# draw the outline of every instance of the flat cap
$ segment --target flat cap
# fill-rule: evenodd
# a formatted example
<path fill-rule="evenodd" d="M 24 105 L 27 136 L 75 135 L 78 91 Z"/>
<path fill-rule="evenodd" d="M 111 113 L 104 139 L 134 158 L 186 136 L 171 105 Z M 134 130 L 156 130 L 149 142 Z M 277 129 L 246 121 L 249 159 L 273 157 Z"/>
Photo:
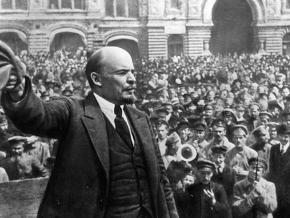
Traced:
<path fill-rule="evenodd" d="M 246 126 L 241 124 L 236 124 L 238 125 L 234 125 L 232 128 L 232 132 L 233 131 L 237 129 L 241 129 L 246 133 L 244 134 L 248 135 L 248 130 Z"/>
<path fill-rule="evenodd" d="M 9 137 L 7 141 L 10 143 L 23 141 L 24 142 L 28 141 L 27 140 L 27 138 L 23 136 L 11 136 L 13 137 Z"/>
<path fill-rule="evenodd" d="M 212 154 L 225 154 L 227 151 L 227 147 L 225 146 L 216 146 L 211 148 Z"/>
<path fill-rule="evenodd" d="M 280 124 L 282 125 L 279 125 L 277 129 L 277 133 L 281 135 L 284 134 L 282 135 L 289 134 L 290 134 L 290 126 L 285 124 Z"/>
<path fill-rule="evenodd" d="M 215 164 L 211 161 L 206 159 L 202 159 L 198 161 L 196 165 L 198 170 L 205 168 L 208 168 L 212 170 L 215 170 Z"/>

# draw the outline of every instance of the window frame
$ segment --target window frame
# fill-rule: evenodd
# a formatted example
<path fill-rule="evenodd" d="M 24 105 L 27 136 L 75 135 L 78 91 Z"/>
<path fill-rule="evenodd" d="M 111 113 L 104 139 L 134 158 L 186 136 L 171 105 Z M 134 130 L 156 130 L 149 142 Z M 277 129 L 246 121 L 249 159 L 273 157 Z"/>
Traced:
<path fill-rule="evenodd" d="M 29 7 L 29 0 L 27 0 L 27 8 L 25 9 L 16 8 L 16 0 L 10 0 L 12 3 L 11 8 L 7 8 L 3 9 L 2 6 L 2 0 L 0 0 L 0 12 L 3 13 L 26 13 L 28 11 Z"/>
<path fill-rule="evenodd" d="M 83 9 L 75 8 L 75 0 L 70 0 L 71 2 L 71 8 L 62 8 L 62 2 L 66 0 L 57 0 L 58 4 L 59 7 L 57 8 L 50 8 L 50 0 L 48 0 L 47 11 L 52 12 L 82 12 L 86 10 L 87 8 L 86 9 L 87 1 L 85 0 L 81 0 L 84 1 L 84 7 Z"/>
<path fill-rule="evenodd" d="M 129 16 L 129 4 L 128 0 L 124 0 L 125 2 L 125 16 L 117 16 L 117 0 L 113 0 L 113 16 L 107 14 L 106 7 L 105 5 L 105 17 L 108 19 L 137 19 L 140 17 L 139 6 L 139 2 L 140 1 L 136 0 L 137 2 L 137 9 L 138 11 L 137 16 Z"/>

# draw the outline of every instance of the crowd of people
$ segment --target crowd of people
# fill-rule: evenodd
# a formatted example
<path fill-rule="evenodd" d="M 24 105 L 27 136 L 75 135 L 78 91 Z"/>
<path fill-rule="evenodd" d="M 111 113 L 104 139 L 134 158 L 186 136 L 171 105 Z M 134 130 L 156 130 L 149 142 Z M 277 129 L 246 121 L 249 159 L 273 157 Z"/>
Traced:
<path fill-rule="evenodd" d="M 263 55 L 243 54 L 241 55 L 185 57 L 176 57 L 168 59 L 143 59 L 135 61 L 135 74 L 137 85 L 135 106 L 149 115 L 159 149 L 173 190 L 178 211 L 180 217 L 243 217 L 247 218 L 256 217 L 290 217 L 290 187 L 287 182 L 290 177 L 290 148 L 290 91 L 288 74 L 290 57 L 279 55 Z M 31 55 L 24 51 L 19 55 L 27 68 L 27 72 L 32 79 L 34 92 L 45 102 L 63 96 L 77 98 L 81 98 L 87 95 L 90 89 L 85 77 L 84 70 L 88 54 L 84 48 L 80 48 L 75 52 L 61 50 L 55 53 L 53 57 L 44 53 Z M 57 150 L 57 140 L 27 135 L 17 130 L 5 115 L 4 111 L 0 110 L 1 115 L 0 150 L 0 182 L 6 181 L 49 176 Z"/>

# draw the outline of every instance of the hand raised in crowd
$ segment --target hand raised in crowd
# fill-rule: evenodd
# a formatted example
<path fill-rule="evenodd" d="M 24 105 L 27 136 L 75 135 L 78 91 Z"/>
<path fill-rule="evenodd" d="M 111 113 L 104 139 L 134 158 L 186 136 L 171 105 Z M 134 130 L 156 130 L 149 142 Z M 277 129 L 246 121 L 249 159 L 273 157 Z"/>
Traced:
<path fill-rule="evenodd" d="M 24 76 L 26 73 L 26 66 L 22 63 L 18 57 L 15 57 L 15 63 L 14 61 L 15 67 L 12 68 L 10 73 L 9 78 L 4 90 L 8 92 L 13 100 L 18 101 L 21 97 L 23 95 L 24 89 L 24 85 L 25 81 Z"/>
<path fill-rule="evenodd" d="M 216 203 L 216 200 L 213 190 L 204 189 L 203 191 L 206 197 L 211 203 L 213 205 L 217 204 Z"/>

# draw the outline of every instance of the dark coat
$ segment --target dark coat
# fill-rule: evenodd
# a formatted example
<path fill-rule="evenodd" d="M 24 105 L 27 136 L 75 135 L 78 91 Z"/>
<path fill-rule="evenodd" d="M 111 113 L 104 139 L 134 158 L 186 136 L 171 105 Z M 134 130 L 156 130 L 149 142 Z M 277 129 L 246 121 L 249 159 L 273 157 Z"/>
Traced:
<path fill-rule="evenodd" d="M 186 195 L 182 197 L 184 210 L 183 213 L 187 215 L 183 217 L 200 218 L 231 218 L 231 210 L 227 200 L 226 194 L 223 186 L 213 182 L 212 181 L 209 188 L 213 190 L 216 200 L 216 204 L 213 206 L 209 205 L 211 204 L 205 200 L 203 191 L 204 187 L 201 183 L 191 185 L 187 188 Z M 187 212 L 184 211 L 187 210 Z"/>
<path fill-rule="evenodd" d="M 236 181 L 235 176 L 234 170 L 227 166 L 225 166 L 222 172 L 223 173 L 218 173 L 218 174 L 215 172 L 212 178 L 212 181 L 222 185 L 224 188 L 227 195 L 227 199 L 230 205 L 232 203 L 233 195 L 233 189 Z"/>
<path fill-rule="evenodd" d="M 278 201 L 278 208 L 277 210 L 284 208 L 288 213 L 290 216 L 290 187 L 289 183 L 290 179 L 290 149 L 289 147 L 285 154 L 281 155 L 280 146 L 280 144 L 276 144 L 276 145 L 271 146 L 269 166 L 270 164 L 268 179 L 273 182 L 276 186 L 277 197 Z"/>
<path fill-rule="evenodd" d="M 13 121 L 18 128 L 25 132 L 41 136 L 50 137 L 59 139 L 59 145 L 55 162 L 55 166 L 50 177 L 47 188 L 38 213 L 38 217 L 74 217 L 79 218 L 83 217 L 90 218 L 104 217 L 106 211 L 109 195 L 110 173 L 110 164 L 107 131 L 104 116 L 93 94 L 89 94 L 86 99 L 80 100 L 69 98 L 61 98 L 44 103 L 32 93 L 30 80 L 26 79 L 26 88 L 23 100 L 17 103 L 13 103 L 7 94 L 2 94 L 2 104 L 7 114 Z M 125 106 L 125 111 L 132 126 L 135 130 L 137 135 L 140 139 L 142 146 L 154 209 L 154 217 L 178 217 L 173 196 L 168 179 L 165 175 L 165 170 L 158 147 L 154 140 L 148 117 L 143 113 L 129 106 Z"/>

